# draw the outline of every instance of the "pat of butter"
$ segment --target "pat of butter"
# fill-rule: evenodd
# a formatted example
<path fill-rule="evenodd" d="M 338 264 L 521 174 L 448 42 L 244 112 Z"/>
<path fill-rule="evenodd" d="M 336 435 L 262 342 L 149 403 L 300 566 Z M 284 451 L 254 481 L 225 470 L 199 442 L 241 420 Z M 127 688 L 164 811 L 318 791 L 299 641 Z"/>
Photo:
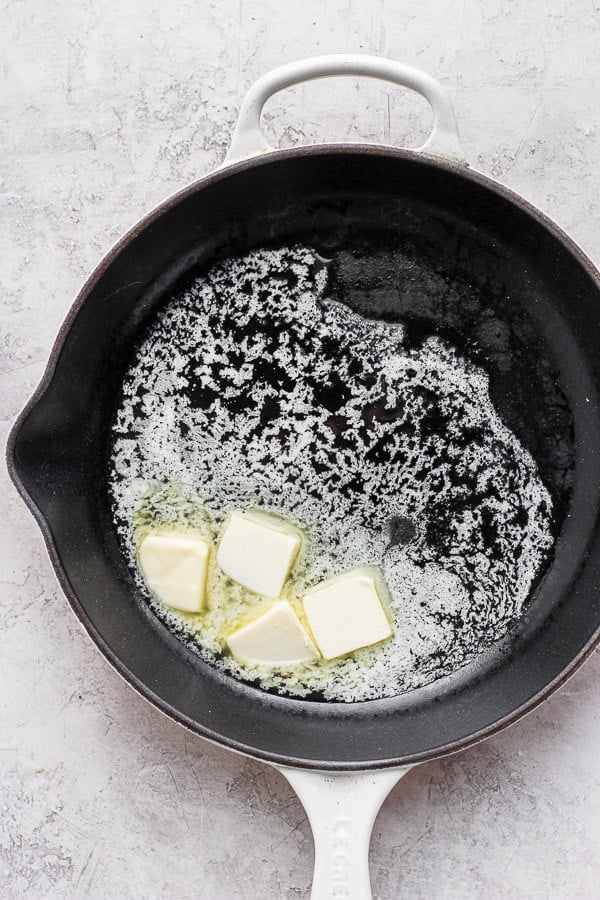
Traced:
<path fill-rule="evenodd" d="M 231 651 L 238 661 L 245 664 L 280 665 L 287 666 L 317 660 L 319 654 L 288 601 L 279 601 L 257 619 L 230 635 L 227 642 Z"/>
<path fill-rule="evenodd" d="M 188 533 L 167 532 L 147 535 L 142 541 L 139 548 L 139 560 L 143 575 L 148 587 L 162 602 L 171 607 L 185 612 L 201 612 L 205 602 L 207 573 L 210 548 L 208 543 L 200 536 Z"/>
<path fill-rule="evenodd" d="M 298 532 L 281 524 L 277 518 L 261 514 L 251 514 L 235 512 L 229 517 L 217 551 L 217 562 L 226 575 L 255 593 L 271 597 L 278 597 L 291 570 L 301 544 L 301 538 Z"/>
<path fill-rule="evenodd" d="M 392 633 L 390 622 L 383 607 L 373 571 L 368 568 L 356 569 L 322 583 L 304 596 L 303 601 L 304 611 L 315 641 L 325 659 L 329 660 L 388 639 Z"/>

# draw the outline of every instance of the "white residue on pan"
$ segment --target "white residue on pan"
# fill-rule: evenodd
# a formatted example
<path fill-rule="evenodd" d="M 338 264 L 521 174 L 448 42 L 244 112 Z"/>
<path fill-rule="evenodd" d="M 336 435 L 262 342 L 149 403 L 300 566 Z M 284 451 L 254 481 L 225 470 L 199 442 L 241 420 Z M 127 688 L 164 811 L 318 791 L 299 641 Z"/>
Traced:
<path fill-rule="evenodd" d="M 110 480 L 115 520 L 138 585 L 158 613 L 215 666 L 289 694 L 347 701 L 391 696 L 427 683 L 456 669 L 503 635 L 519 615 L 552 544 L 551 527 L 552 503 L 530 455 L 500 420 L 489 397 L 487 374 L 435 337 L 413 350 L 403 345 L 403 328 L 361 318 L 343 305 L 326 300 L 327 268 L 312 249 L 296 248 L 262 250 L 218 264 L 167 305 L 147 331 L 124 381 L 122 399 L 114 421 Z M 285 515 L 301 525 L 307 537 L 290 596 L 295 605 L 303 590 L 329 575 L 358 565 L 380 565 L 390 590 L 395 634 L 388 643 L 339 661 L 282 673 L 240 669 L 233 659 L 219 651 L 232 614 L 247 612 L 247 599 L 220 578 L 213 565 L 211 608 L 201 616 L 183 618 L 162 610 L 145 589 L 136 565 L 136 538 L 149 523 L 192 523 L 216 536 L 228 511 L 255 506 Z"/>

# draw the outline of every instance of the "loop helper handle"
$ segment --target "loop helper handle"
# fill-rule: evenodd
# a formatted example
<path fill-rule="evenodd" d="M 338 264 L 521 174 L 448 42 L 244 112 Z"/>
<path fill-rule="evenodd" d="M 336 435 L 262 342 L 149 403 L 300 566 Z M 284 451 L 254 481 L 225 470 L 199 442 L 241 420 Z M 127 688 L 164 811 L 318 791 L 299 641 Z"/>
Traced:
<path fill-rule="evenodd" d="M 229 150 L 223 165 L 229 164 L 274 150 L 267 141 L 261 129 L 261 115 L 264 105 L 272 95 L 296 84 L 315 79 L 342 75 L 365 76 L 376 78 L 413 90 L 427 99 L 433 111 L 433 125 L 429 137 L 417 151 L 429 155 L 464 163 L 465 157 L 460 141 L 454 110 L 446 89 L 435 79 L 421 70 L 389 59 L 357 54 L 338 54 L 310 58 L 285 65 L 265 74 L 251 86 L 243 100 Z"/>

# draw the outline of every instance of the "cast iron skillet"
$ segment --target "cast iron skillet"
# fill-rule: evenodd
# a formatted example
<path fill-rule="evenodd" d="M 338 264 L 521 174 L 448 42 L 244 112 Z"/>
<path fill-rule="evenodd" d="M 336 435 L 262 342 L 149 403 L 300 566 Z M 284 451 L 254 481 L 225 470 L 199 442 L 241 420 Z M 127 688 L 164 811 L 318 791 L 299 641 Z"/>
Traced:
<path fill-rule="evenodd" d="M 524 200 L 467 167 L 462 155 L 453 110 L 443 88 L 425 74 L 390 61 L 361 56 L 321 57 L 287 66 L 264 77 L 247 94 L 225 166 L 179 192 L 144 218 L 110 251 L 84 285 L 59 334 L 41 384 L 14 426 L 8 442 L 8 463 L 13 480 L 40 525 L 57 575 L 74 611 L 104 656 L 135 689 L 170 717 L 201 736 L 281 767 L 307 805 L 317 843 L 313 897 L 369 897 L 368 841 L 373 818 L 390 787 L 413 764 L 461 749 L 516 721 L 554 691 L 589 655 L 600 637 L 600 530 L 597 523 L 600 488 L 600 412 L 598 404 L 600 341 L 599 273 L 566 235 Z M 172 636 L 140 600 L 118 544 L 108 505 L 107 464 L 110 425 L 123 375 L 141 331 L 181 276 L 214 258 L 270 243 L 299 241 L 339 251 L 359 240 L 379 244 L 412 242 L 417 274 L 435 269 L 450 293 L 459 284 L 479 293 L 512 316 L 526 310 L 529 323 L 519 339 L 533 359 L 542 351 L 556 374 L 545 385 L 564 399 L 574 455 L 568 477 L 559 474 L 562 514 L 553 560 L 535 589 L 522 622 L 510 637 L 449 677 L 397 698 L 352 704 L 307 702 L 269 695 L 216 671 Z M 271 152 L 260 131 L 260 111 L 271 93 L 305 79 L 345 73 L 379 77 L 421 92 L 433 107 L 434 127 L 427 144 L 418 151 L 359 145 L 326 145 Z M 529 397 L 520 419 L 524 430 L 547 402 L 543 392 Z M 434 308 L 440 305 L 440 280 L 424 278 L 418 292 Z M 385 314 L 410 317 L 411 310 L 402 306 L 402 291 L 395 290 Z M 508 411 L 518 384 L 508 379 L 501 394 Z M 539 450 L 539 435 L 530 432 L 532 451 Z"/>

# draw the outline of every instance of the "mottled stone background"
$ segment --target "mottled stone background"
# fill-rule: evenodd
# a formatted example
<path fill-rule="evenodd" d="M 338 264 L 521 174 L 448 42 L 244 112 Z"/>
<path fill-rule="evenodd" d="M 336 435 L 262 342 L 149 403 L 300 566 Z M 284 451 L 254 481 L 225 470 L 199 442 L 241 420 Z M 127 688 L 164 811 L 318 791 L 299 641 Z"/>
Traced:
<path fill-rule="evenodd" d="M 240 99 L 248 84 L 267 69 L 305 55 L 336 51 L 376 52 L 421 66 L 443 80 L 454 98 L 465 147 L 472 163 L 523 194 L 566 228 L 597 263 L 600 259 L 600 0 L 463 0 L 370 0 L 289 3 L 273 0 L 125 0 L 121 3 L 14 0 L 2 4 L 0 105 L 2 121 L 0 258 L 2 317 L 0 402 L 3 434 L 37 383 L 59 324 L 82 280 L 116 238 L 157 201 L 217 164 L 225 152 Z M 176 900 L 308 897 L 312 859 L 311 834 L 302 809 L 282 777 L 264 766 L 203 743 L 165 719 L 121 682 L 82 633 L 61 595 L 34 522 L 2 473 L 0 763 L 0 895 L 4 898 L 164 898 Z M 597 654 L 560 693 L 515 728 L 457 757 L 417 768 L 394 790 L 375 825 L 371 856 L 375 895 L 381 898 L 600 898 L 600 658 Z M 282 146 L 334 138 L 415 143 L 425 135 L 430 116 L 423 100 L 373 82 L 330 81 L 288 91 L 268 104 L 268 131 Z"/>

